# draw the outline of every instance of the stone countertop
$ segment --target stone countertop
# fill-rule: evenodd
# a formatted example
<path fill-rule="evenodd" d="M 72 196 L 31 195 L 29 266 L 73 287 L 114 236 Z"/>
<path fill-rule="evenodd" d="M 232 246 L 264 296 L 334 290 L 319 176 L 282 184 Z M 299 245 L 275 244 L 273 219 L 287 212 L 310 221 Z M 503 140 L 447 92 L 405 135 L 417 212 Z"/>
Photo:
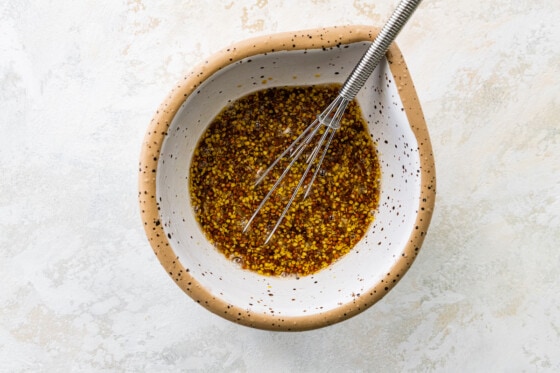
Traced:
<path fill-rule="evenodd" d="M 560 3 L 556 0 L 527 0 L 486 2 L 425 0 L 398 39 L 416 86 L 432 138 L 438 174 L 438 194 L 431 228 L 415 264 L 395 289 L 372 308 L 343 323 L 310 332 L 274 333 L 238 326 L 213 315 L 184 295 L 162 269 L 145 238 L 137 205 L 137 167 L 141 142 L 152 114 L 176 81 L 203 58 L 230 44 L 256 35 L 344 24 L 381 25 L 396 5 L 397 0 L 234 1 L 126 1 L 33 1 L 0 3 L 0 340 L 0 371 L 7 371 L 283 371 L 560 371 L 560 54 Z"/>

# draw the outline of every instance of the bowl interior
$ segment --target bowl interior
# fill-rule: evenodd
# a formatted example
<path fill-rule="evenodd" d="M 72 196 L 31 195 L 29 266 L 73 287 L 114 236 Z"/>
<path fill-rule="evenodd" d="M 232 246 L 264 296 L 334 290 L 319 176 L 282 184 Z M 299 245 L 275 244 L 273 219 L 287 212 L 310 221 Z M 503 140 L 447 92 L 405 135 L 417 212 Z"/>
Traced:
<path fill-rule="evenodd" d="M 405 256 L 404 250 L 415 228 L 421 191 L 421 180 L 419 147 L 399 95 L 399 88 L 386 59 L 382 60 L 357 97 L 379 155 L 382 179 L 381 184 L 380 204 L 373 223 L 362 240 L 350 253 L 329 267 L 315 274 L 299 278 L 266 277 L 241 269 L 218 252 L 207 240 L 195 220 L 191 206 L 188 185 L 190 162 L 198 140 L 210 122 L 228 102 L 254 91 L 274 86 L 306 85 L 330 83 L 342 83 L 370 44 L 369 42 L 357 42 L 337 47 L 273 52 L 251 56 L 224 67 L 205 80 L 185 101 L 170 124 L 158 161 L 156 187 L 162 223 L 170 245 L 178 260 L 212 297 L 253 313 L 281 317 L 321 314 L 337 308 L 371 292 L 386 280 L 395 263 Z"/>

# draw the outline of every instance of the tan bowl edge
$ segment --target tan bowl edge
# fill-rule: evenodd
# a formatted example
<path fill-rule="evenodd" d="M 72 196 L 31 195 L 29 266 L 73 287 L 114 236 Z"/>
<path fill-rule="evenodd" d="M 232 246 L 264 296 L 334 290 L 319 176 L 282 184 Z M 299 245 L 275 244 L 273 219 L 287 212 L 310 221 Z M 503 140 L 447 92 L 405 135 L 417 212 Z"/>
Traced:
<path fill-rule="evenodd" d="M 353 25 L 283 33 L 255 38 L 240 42 L 215 54 L 209 59 L 196 67 L 176 85 L 158 109 L 150 123 L 142 145 L 139 169 L 139 203 L 145 231 L 152 248 L 161 264 L 180 288 L 197 302 L 212 312 L 236 323 L 261 329 L 290 331 L 315 329 L 339 322 L 358 314 L 378 301 L 403 277 L 419 252 L 432 216 L 436 191 L 435 168 L 430 139 L 419 101 L 402 54 L 395 43 L 390 46 L 387 55 L 391 71 L 395 78 L 407 116 L 418 142 L 421 166 L 421 189 L 416 226 L 401 257 L 382 281 L 352 301 L 328 312 L 305 316 L 289 317 L 254 314 L 247 310 L 226 303 L 214 297 L 201 286 L 185 269 L 174 254 L 161 224 L 156 197 L 156 175 L 160 151 L 168 129 L 175 115 L 185 100 L 204 80 L 223 67 L 250 56 L 274 51 L 312 49 L 373 40 L 379 30 L 371 27 Z"/>

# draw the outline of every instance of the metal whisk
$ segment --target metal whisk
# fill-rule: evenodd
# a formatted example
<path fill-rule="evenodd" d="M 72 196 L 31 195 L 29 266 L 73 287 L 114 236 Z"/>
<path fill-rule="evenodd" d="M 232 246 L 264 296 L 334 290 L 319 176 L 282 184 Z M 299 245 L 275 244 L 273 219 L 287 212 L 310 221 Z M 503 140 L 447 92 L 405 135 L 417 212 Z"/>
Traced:
<path fill-rule="evenodd" d="M 422 0 L 402 0 L 380 32 L 358 63 L 343 85 L 337 96 L 333 101 L 292 143 L 262 174 L 254 185 L 258 185 L 277 164 L 284 157 L 291 158 L 290 163 L 278 178 L 246 224 L 244 228 L 244 233 L 258 214 L 288 173 L 292 167 L 304 152 L 306 148 L 319 133 L 322 126 L 326 128 L 306 160 L 307 164 L 304 172 L 285 207 L 267 238 L 265 244 L 269 242 L 289 210 L 311 169 L 315 166 L 311 179 L 305 187 L 304 199 L 308 196 L 334 135 L 339 127 L 341 119 L 349 102 L 353 100 L 385 54 L 391 43 L 414 12 Z"/>

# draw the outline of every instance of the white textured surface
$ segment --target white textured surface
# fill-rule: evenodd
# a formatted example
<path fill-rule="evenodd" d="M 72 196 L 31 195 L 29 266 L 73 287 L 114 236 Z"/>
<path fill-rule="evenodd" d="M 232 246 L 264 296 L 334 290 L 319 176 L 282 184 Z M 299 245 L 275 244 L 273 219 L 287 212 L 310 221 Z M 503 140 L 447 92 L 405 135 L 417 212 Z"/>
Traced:
<path fill-rule="evenodd" d="M 136 203 L 137 165 L 141 140 L 153 112 L 177 79 L 203 58 L 235 41 L 260 34 L 350 23 L 381 24 L 398 1 L 233 1 L 229 2 L 67 1 L 0 2 L 0 329 L 0 371 L 179 371 L 183 370 L 274 371 L 432 371 L 560 371 L 560 73 L 560 3 L 556 0 L 504 0 L 488 2 L 425 0 L 399 39 L 424 109 L 435 152 L 438 175 L 438 197 L 431 229 L 415 265 L 393 291 L 374 307 L 347 322 L 315 331 L 291 334 L 259 331 L 235 325 L 209 313 L 181 292 L 166 275 L 153 254 L 143 232 Z"/>

